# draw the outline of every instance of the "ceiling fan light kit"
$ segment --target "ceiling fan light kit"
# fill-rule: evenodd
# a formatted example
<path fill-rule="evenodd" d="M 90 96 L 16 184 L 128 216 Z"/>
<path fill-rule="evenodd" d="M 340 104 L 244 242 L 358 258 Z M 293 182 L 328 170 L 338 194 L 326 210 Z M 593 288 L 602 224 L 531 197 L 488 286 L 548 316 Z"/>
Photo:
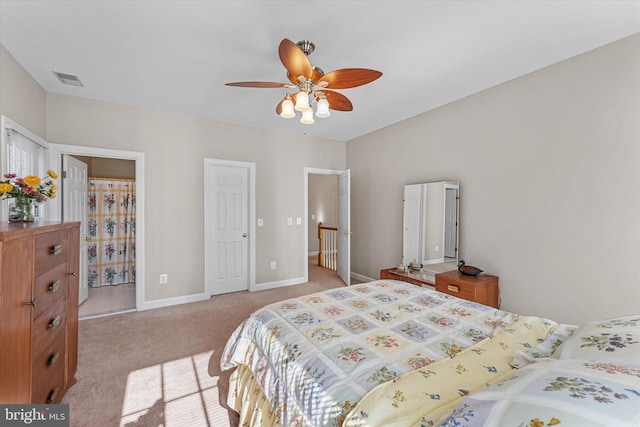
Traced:
<path fill-rule="evenodd" d="M 329 105 L 329 103 L 325 96 L 323 95 L 318 98 L 317 103 L 317 107 L 316 116 L 320 118 L 326 118 L 330 116 Z"/>
<path fill-rule="evenodd" d="M 300 121 L 303 124 L 314 124 L 313 111 L 311 108 L 307 108 L 309 109 L 303 111 L 302 113 L 302 117 Z"/>
<path fill-rule="evenodd" d="M 281 104 L 282 110 L 279 115 L 284 118 L 291 118 L 295 117 L 294 104 L 292 98 L 290 94 L 287 94 Z"/>
<path fill-rule="evenodd" d="M 311 108 L 309 104 L 309 94 L 304 91 L 300 91 L 295 94 L 295 100 L 296 100 L 294 109 L 299 112 L 303 112 Z"/>
<path fill-rule="evenodd" d="M 361 68 L 350 68 L 336 70 L 326 74 L 319 68 L 312 65 L 307 56 L 315 50 L 315 43 L 306 40 L 294 43 L 288 39 L 282 39 L 279 48 L 280 59 L 287 70 L 287 76 L 290 83 L 262 82 L 258 81 L 227 83 L 228 86 L 260 88 L 279 88 L 298 89 L 293 93 L 287 93 L 276 107 L 276 113 L 284 118 L 291 118 L 296 117 L 296 111 L 302 113 L 301 124 L 314 124 L 312 101 L 316 104 L 316 118 L 328 118 L 331 114 L 329 110 L 342 111 L 352 111 L 353 107 L 350 100 L 340 93 L 329 89 L 345 89 L 365 85 L 377 79 L 383 74 L 379 71 Z"/>

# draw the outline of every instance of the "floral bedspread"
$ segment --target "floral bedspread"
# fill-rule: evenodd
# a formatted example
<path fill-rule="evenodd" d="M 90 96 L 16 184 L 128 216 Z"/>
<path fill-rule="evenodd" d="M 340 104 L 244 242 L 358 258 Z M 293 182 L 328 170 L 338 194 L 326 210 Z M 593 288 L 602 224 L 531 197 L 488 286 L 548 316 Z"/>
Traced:
<path fill-rule="evenodd" d="M 347 417 L 343 425 L 347 427 L 387 427 L 432 426 L 442 416 L 446 414 L 463 398 L 485 388 L 487 384 L 499 380 L 505 375 L 514 371 L 511 365 L 515 351 L 533 347 L 541 340 L 545 339 L 556 327 L 556 323 L 537 317 L 522 317 L 508 327 L 496 332 L 491 338 L 478 343 L 458 353 L 454 358 L 444 359 L 433 364 L 413 371 L 375 388 L 360 401 Z"/>
<path fill-rule="evenodd" d="M 376 281 L 370 283 L 335 289 L 273 304 L 256 311 L 238 327 L 229 340 L 221 358 L 221 368 L 225 370 L 241 364 L 250 368 L 272 406 L 279 413 L 281 425 L 340 426 L 355 404 L 373 388 L 403 374 L 448 358 L 514 324 L 520 316 L 398 281 Z"/>

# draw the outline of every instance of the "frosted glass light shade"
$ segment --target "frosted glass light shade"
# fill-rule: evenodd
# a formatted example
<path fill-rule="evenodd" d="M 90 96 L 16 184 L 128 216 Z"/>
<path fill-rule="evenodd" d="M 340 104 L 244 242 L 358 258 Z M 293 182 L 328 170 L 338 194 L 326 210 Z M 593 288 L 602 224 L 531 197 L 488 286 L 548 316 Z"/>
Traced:
<path fill-rule="evenodd" d="M 317 103 L 317 107 L 316 116 L 320 118 L 326 118 L 330 116 L 329 105 L 329 104 L 326 98 L 321 98 Z"/>
<path fill-rule="evenodd" d="M 287 98 L 282 102 L 281 107 L 281 111 L 280 116 L 284 118 L 291 118 L 295 117 L 294 107 L 293 102 L 291 99 Z"/>
<path fill-rule="evenodd" d="M 303 124 L 313 124 L 314 122 L 313 115 L 313 111 L 311 108 L 307 108 L 309 109 L 303 111 L 301 120 L 299 121 Z"/>
<path fill-rule="evenodd" d="M 301 91 L 296 93 L 295 97 L 296 101 L 294 109 L 302 112 L 310 108 L 309 105 L 309 95 L 305 92 Z"/>

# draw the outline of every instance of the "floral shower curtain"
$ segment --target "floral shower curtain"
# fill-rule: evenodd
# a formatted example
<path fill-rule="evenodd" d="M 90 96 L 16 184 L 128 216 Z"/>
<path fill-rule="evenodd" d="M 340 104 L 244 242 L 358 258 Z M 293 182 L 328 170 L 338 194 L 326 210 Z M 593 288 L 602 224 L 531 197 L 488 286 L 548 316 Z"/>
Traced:
<path fill-rule="evenodd" d="M 136 222 L 135 213 L 136 202 L 135 189 L 135 181 L 129 180 L 93 178 L 89 178 L 88 205 L 88 231 L 90 239 L 88 246 L 88 287 L 97 287 L 130 283 L 135 283 L 136 270 L 135 263 L 135 226 Z"/>

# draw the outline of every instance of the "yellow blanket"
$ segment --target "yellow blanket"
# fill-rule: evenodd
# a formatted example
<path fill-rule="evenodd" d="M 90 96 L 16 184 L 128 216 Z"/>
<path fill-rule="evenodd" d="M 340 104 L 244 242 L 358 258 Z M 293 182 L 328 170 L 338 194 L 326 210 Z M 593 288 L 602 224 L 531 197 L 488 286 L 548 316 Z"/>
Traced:
<path fill-rule="evenodd" d="M 549 335 L 558 326 L 555 322 L 535 317 L 522 317 L 511 326 L 498 332 L 489 338 L 463 350 L 452 358 L 445 359 L 403 375 L 371 390 L 353 409 L 346 417 L 342 427 L 405 426 L 433 425 L 443 415 L 449 412 L 464 396 L 484 388 L 487 384 L 498 380 L 513 369 L 510 364 L 514 351 L 530 348 Z"/>

